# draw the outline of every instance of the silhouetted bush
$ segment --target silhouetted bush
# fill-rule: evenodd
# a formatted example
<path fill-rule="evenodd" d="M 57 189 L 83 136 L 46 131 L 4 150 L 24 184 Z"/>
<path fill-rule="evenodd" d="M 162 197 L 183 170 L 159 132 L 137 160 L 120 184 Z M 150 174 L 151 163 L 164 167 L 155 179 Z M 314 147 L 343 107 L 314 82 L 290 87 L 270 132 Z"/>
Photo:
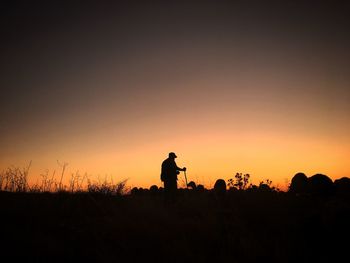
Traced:
<path fill-rule="evenodd" d="M 272 190 L 268 184 L 264 183 L 260 183 L 258 189 L 260 191 L 266 192 L 270 192 Z"/>
<path fill-rule="evenodd" d="M 316 174 L 308 178 L 310 194 L 318 196 L 328 196 L 334 193 L 334 185 L 332 180 L 327 176 L 323 174 Z"/>
<path fill-rule="evenodd" d="M 186 185 L 193 190 L 196 190 L 197 188 L 196 183 L 193 181 L 191 181 Z"/>
<path fill-rule="evenodd" d="M 226 186 L 227 188 L 225 180 L 221 179 L 220 179 L 216 180 L 216 181 L 214 185 L 214 189 L 213 189 L 216 196 L 216 197 L 221 198 L 223 198 L 226 194 Z"/>
<path fill-rule="evenodd" d="M 130 194 L 135 195 L 136 195 L 140 192 L 139 191 L 138 187 L 133 187 L 130 192 Z"/>
<path fill-rule="evenodd" d="M 350 196 L 350 178 L 346 177 L 341 177 L 343 178 L 337 179 L 334 182 L 334 183 L 336 194 L 343 196 Z"/>
<path fill-rule="evenodd" d="M 228 181 L 228 185 L 231 189 L 233 187 L 239 190 L 244 190 L 248 187 L 250 176 L 249 174 L 236 173 L 234 177 L 234 179 L 229 179 Z"/>
<path fill-rule="evenodd" d="M 158 191 L 158 186 L 156 185 L 152 185 L 150 188 L 150 192 L 153 196 L 154 195 L 158 194 L 159 190 Z"/>
<path fill-rule="evenodd" d="M 202 192 L 206 189 L 205 188 L 202 184 L 199 184 L 196 189 L 197 189 L 198 192 Z"/>
<path fill-rule="evenodd" d="M 88 184 L 87 189 L 89 193 L 99 194 L 110 195 L 122 195 L 126 193 L 127 191 L 127 189 L 126 184 L 127 180 L 125 180 L 116 184 L 111 183 L 106 181 L 102 183 L 93 183 L 88 180 Z"/>
<path fill-rule="evenodd" d="M 289 188 L 289 192 L 293 193 L 294 194 L 305 194 L 309 191 L 308 186 L 309 182 L 307 176 L 303 173 L 297 173 L 292 179 Z"/>

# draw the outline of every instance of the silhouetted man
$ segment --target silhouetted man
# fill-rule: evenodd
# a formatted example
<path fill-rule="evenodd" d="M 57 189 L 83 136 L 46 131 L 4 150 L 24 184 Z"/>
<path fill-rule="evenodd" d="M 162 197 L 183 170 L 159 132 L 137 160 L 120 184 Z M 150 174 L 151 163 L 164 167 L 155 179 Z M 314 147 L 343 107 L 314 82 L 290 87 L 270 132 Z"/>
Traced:
<path fill-rule="evenodd" d="M 168 158 L 162 162 L 161 171 L 161 179 L 164 183 L 164 187 L 165 195 L 168 201 L 173 200 L 176 194 L 177 186 L 177 176 L 179 173 L 179 171 L 186 171 L 186 167 L 183 168 L 179 168 L 175 162 L 175 158 L 177 158 L 176 154 L 174 152 L 170 152 Z"/>

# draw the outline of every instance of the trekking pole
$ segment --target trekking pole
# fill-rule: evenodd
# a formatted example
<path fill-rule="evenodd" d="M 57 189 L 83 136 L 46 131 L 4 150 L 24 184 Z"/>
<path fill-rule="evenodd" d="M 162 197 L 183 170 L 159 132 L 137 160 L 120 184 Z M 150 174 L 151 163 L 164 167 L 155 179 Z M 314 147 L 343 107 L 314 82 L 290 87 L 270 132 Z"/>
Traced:
<path fill-rule="evenodd" d="M 186 171 L 184 171 L 185 179 L 186 184 L 186 188 L 188 188 L 187 177 L 186 175 Z"/>

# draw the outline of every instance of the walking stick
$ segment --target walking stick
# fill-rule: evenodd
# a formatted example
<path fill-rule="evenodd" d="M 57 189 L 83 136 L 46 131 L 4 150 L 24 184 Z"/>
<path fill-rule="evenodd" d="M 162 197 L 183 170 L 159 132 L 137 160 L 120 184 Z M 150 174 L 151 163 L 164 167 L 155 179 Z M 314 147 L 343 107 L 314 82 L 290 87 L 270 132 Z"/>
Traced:
<path fill-rule="evenodd" d="M 188 188 L 187 178 L 186 173 L 186 171 L 184 171 L 185 178 L 186 184 L 186 188 Z"/>

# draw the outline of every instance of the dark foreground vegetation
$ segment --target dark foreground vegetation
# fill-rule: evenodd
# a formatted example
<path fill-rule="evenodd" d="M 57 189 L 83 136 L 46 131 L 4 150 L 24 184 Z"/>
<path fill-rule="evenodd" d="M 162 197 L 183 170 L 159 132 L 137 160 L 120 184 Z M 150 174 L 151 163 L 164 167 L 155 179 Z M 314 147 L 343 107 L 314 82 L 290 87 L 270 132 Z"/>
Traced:
<path fill-rule="evenodd" d="M 333 182 L 326 176 L 318 175 L 308 178 L 301 173 L 293 178 L 289 192 L 279 191 L 265 184 L 247 186 L 242 180 L 228 181 L 218 180 L 213 189 L 208 190 L 191 183 L 190 189 L 179 189 L 176 200 L 171 203 L 165 202 L 162 190 L 154 186 L 149 190 L 135 188 L 127 194 L 119 194 L 94 191 L 77 192 L 73 193 L 63 191 L 54 193 L 0 192 L 2 257 L 29 262 L 82 262 L 86 261 L 103 262 L 152 261 L 157 262 L 334 262 L 342 256 L 346 263 L 349 256 L 347 249 L 350 230 L 350 202 L 349 179 L 345 178 Z"/>

